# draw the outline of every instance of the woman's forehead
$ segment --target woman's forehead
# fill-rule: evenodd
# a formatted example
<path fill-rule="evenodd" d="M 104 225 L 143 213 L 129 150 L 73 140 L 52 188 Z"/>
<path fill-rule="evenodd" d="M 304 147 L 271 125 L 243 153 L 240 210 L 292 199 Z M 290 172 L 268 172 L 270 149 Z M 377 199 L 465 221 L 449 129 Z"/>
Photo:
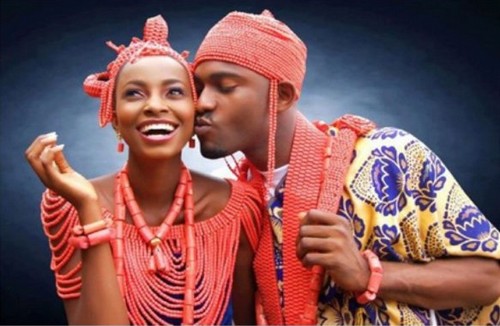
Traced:
<path fill-rule="evenodd" d="M 169 56 L 145 56 L 139 58 L 133 62 L 128 62 L 123 66 L 119 76 L 122 81 L 132 78 L 139 78 L 143 79 L 152 78 L 167 78 L 174 77 L 183 80 L 188 80 L 188 72 L 181 63 Z"/>

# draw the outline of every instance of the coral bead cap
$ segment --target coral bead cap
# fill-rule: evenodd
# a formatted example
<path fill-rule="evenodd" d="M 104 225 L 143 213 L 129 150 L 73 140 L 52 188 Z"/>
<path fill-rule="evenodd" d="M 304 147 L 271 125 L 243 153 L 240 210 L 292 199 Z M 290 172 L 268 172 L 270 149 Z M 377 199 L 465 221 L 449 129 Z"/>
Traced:
<path fill-rule="evenodd" d="M 134 36 L 128 46 L 123 45 L 117 46 L 111 41 L 105 43 L 117 53 L 117 57 L 108 64 L 106 71 L 92 74 L 87 77 L 83 83 L 84 90 L 89 96 L 100 98 L 101 100 L 99 112 L 99 125 L 102 127 L 111 122 L 113 114 L 113 92 L 116 78 L 122 66 L 130 62 L 132 63 L 139 58 L 145 56 L 163 55 L 172 57 L 180 63 L 188 72 L 193 99 L 195 100 L 196 94 L 190 66 L 186 60 L 189 54 L 186 50 L 180 54 L 172 49 L 168 41 L 168 25 L 161 15 L 147 19 L 144 27 L 143 40 Z"/>
<path fill-rule="evenodd" d="M 285 24 L 275 18 L 269 10 L 265 10 L 259 15 L 235 11 L 228 14 L 213 26 L 203 40 L 196 54 L 194 62 L 194 70 L 202 62 L 212 60 L 223 61 L 239 65 L 252 70 L 272 80 L 287 81 L 293 85 L 298 95 L 300 94 L 306 71 L 307 48 L 300 38 Z"/>

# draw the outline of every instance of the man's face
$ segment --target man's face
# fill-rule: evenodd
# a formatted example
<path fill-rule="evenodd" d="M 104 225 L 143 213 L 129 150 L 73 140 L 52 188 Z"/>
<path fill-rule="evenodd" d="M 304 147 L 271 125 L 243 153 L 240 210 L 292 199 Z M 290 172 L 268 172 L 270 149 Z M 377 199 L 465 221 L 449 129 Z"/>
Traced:
<path fill-rule="evenodd" d="M 241 151 L 247 156 L 258 155 L 266 155 L 267 151 L 268 119 L 268 99 L 269 83 L 268 79 L 259 74 L 238 65 L 219 61 L 205 61 L 196 68 L 195 75 L 199 96 L 197 106 L 197 116 L 195 126 L 195 131 L 200 141 L 202 155 L 208 158 L 220 158 Z"/>

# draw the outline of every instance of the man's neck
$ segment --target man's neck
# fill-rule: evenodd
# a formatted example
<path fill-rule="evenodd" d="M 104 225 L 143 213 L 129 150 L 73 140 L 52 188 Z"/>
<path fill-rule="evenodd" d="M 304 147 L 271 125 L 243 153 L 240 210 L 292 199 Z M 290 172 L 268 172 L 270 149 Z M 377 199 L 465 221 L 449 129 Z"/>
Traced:
<path fill-rule="evenodd" d="M 275 146 L 274 150 L 275 156 L 275 164 L 274 168 L 279 168 L 288 164 L 290 160 L 296 120 L 298 112 L 295 110 L 289 112 L 285 111 L 278 114 L 277 125 L 277 129 L 275 137 Z M 260 171 L 267 171 L 268 167 L 268 148 L 264 148 L 258 152 L 252 153 L 244 153 L 248 160 Z"/>

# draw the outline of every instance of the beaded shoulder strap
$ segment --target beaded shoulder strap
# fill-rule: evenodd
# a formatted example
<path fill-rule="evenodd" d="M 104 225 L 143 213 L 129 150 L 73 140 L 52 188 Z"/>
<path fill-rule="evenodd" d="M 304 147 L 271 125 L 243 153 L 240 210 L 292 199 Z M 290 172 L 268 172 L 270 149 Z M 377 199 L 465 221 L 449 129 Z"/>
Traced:
<path fill-rule="evenodd" d="M 239 213 L 243 228 L 252 248 L 253 252 L 256 252 L 258 246 L 262 224 L 262 216 L 264 209 L 261 197 L 258 191 L 248 184 L 238 181 L 230 180 L 232 187 L 232 196 L 235 195 L 241 196 L 241 207 Z"/>
<path fill-rule="evenodd" d="M 300 113 L 297 118 L 296 127 L 285 192 L 285 198 L 283 210 L 283 239 L 295 239 L 299 228 L 298 213 L 314 208 L 336 212 L 349 166 L 352 158 L 356 138 L 374 128 L 374 124 L 365 119 L 352 116 L 345 116 L 333 123 L 334 127 L 338 128 L 338 132 L 330 138 L 324 134 L 331 127 L 321 122 L 315 128 Z M 260 251 L 256 257 L 255 267 L 260 279 L 259 286 L 262 290 L 262 300 L 264 305 L 266 316 L 271 324 L 304 324 L 315 323 L 316 315 L 317 295 L 312 296 L 310 292 L 311 282 L 322 282 L 321 271 L 315 271 L 318 276 L 313 278 L 312 271 L 305 269 L 296 258 L 295 251 L 295 242 L 289 240 L 283 242 L 285 308 L 284 313 L 285 320 L 282 320 L 278 300 L 275 277 L 266 271 L 273 262 L 271 255 Z M 260 245 L 264 247 L 272 247 L 272 239 L 268 232 L 263 232 Z"/>
<path fill-rule="evenodd" d="M 326 211 L 337 212 L 340 199 L 345 180 L 346 175 L 353 157 L 355 143 L 358 137 L 366 134 L 376 127 L 375 123 L 362 117 L 347 114 L 334 121 L 331 125 L 338 129 L 337 141 L 334 141 L 335 137 L 331 134 L 328 140 L 325 151 L 323 176 L 318 199 L 317 208 Z M 316 127 L 320 130 L 328 134 L 330 127 L 323 122 L 315 122 Z"/>

